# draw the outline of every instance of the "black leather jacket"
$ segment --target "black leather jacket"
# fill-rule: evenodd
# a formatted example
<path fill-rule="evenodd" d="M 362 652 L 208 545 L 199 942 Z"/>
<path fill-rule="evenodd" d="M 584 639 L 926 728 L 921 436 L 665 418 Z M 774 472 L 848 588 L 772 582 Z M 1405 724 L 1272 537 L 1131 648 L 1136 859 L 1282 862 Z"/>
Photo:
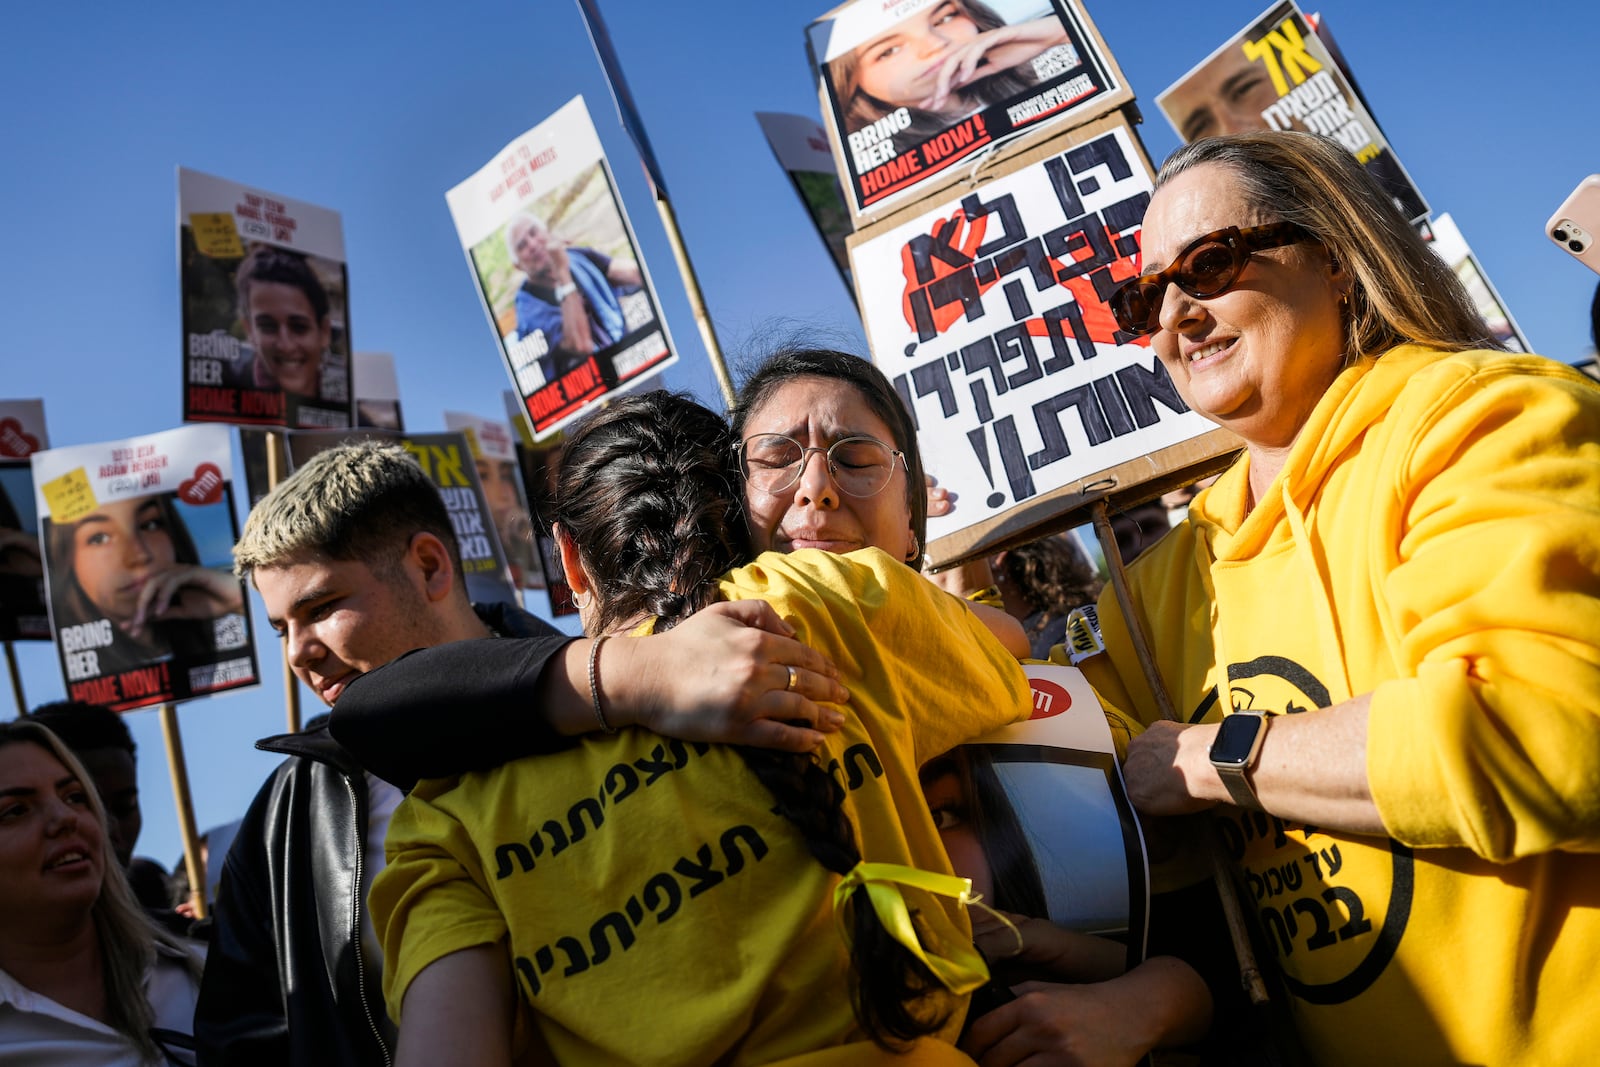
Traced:
<path fill-rule="evenodd" d="M 215 910 L 214 930 L 194 1021 L 200 1065 L 338 1064 L 388 1067 L 395 1032 L 384 1011 L 378 961 L 363 960 L 360 924 L 369 877 L 362 864 L 367 816 L 367 789 L 361 769 L 321 725 L 303 732 L 264 739 L 256 747 L 292 756 L 272 774 L 251 805 L 225 862 Z"/>
<path fill-rule="evenodd" d="M 363 869 L 368 796 L 361 763 L 321 725 L 299 733 L 265 738 L 255 747 L 292 756 L 274 771 L 252 803 L 226 858 L 214 914 L 214 928 L 195 1018 L 195 1036 L 201 1066 L 334 1064 L 343 1067 L 388 1067 L 396 1033 L 384 1010 L 380 960 L 364 960 L 360 926 L 371 876 Z M 568 638 L 525 611 L 503 605 L 474 605 L 478 613 L 495 632 L 509 637 L 538 638 L 518 658 L 533 680 Z M 517 718 L 530 720 L 533 733 L 549 733 L 540 716 L 529 714 L 525 702 Z M 364 678 L 356 680 L 338 703 L 341 710 L 353 692 L 375 690 Z M 488 642 L 490 648 L 466 649 L 469 658 L 487 653 L 503 642 Z M 430 723 L 418 721 L 416 731 L 427 736 Z M 428 709 L 436 724 L 440 708 Z"/>

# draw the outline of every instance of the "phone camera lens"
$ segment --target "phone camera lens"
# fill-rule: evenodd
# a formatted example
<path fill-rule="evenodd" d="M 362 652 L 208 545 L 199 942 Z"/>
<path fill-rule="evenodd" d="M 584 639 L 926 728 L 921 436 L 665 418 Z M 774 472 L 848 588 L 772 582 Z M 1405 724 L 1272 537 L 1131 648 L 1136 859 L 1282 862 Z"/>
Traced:
<path fill-rule="evenodd" d="M 1576 240 L 1568 241 L 1568 247 L 1575 252 L 1582 252 L 1584 248 L 1583 242 Z"/>
<path fill-rule="evenodd" d="M 1552 236 L 1558 241 L 1565 242 L 1568 238 L 1568 234 L 1565 228 L 1559 227 L 1552 231 Z"/>

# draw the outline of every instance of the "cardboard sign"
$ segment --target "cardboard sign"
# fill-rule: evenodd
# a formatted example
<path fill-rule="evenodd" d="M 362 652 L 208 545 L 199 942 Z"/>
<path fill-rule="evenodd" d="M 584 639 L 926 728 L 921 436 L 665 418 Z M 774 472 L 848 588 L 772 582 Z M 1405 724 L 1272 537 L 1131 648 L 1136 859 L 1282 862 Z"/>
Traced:
<path fill-rule="evenodd" d="M 182 369 L 184 421 L 305 427 L 346 427 L 352 425 L 348 283 L 340 215 L 332 210 L 179 167 L 178 186 L 180 287 L 182 295 Z"/>
<path fill-rule="evenodd" d="M 808 30 L 808 45 L 841 179 L 854 215 L 878 217 L 956 181 L 969 164 L 1004 144 L 1017 150 L 1121 106 L 1133 96 L 1084 10 L 1075 0 L 988 0 L 851 0 L 814 22 Z"/>
<path fill-rule="evenodd" d="M 0 641 L 50 639 L 35 497 L 30 456 L 48 447 L 43 404 L 39 399 L 0 400 Z"/>
<path fill-rule="evenodd" d="M 776 159 L 785 171 L 848 288 L 853 287 L 845 241 L 852 231 L 849 209 L 837 176 L 825 129 L 813 119 L 800 115 L 758 112 L 756 117 Z"/>
<path fill-rule="evenodd" d="M 971 878 L 987 903 L 1001 910 L 1045 919 L 1071 930 L 1113 937 L 1126 946 L 1128 967 L 1143 959 L 1149 900 L 1148 865 L 1141 828 L 1121 777 L 1116 746 L 1104 710 L 1081 672 L 1071 667 L 1031 664 L 1024 667 L 1033 690 L 1035 710 L 1032 719 L 986 735 L 926 764 L 920 772 L 925 796 L 937 816 L 948 811 L 957 818 L 938 819 L 957 874 Z"/>
<path fill-rule="evenodd" d="M 472 453 L 490 514 L 508 561 L 513 582 L 521 589 L 544 589 L 543 568 L 537 557 L 532 513 L 525 495 L 513 428 L 506 423 L 464 413 L 447 411 L 443 414 L 447 429 L 462 433 Z"/>
<path fill-rule="evenodd" d="M 48 591 L 50 627 L 59 653 L 69 699 L 102 704 L 119 711 L 256 684 L 260 677 L 243 584 L 232 574 L 232 548 L 238 533 L 233 507 L 230 433 L 225 427 L 191 427 L 136 438 L 36 452 L 31 460 Z"/>
<path fill-rule="evenodd" d="M 522 606 L 494 525 L 471 449 L 461 433 L 397 434 L 367 429 L 344 432 L 300 432 L 289 436 L 288 455 L 295 469 L 319 452 L 354 439 L 373 439 L 393 441 L 410 453 L 440 492 L 457 538 L 468 597 L 475 603 L 502 602 Z"/>
<path fill-rule="evenodd" d="M 1093 498 L 1154 483 L 1166 475 L 1221 457 L 1238 446 L 1187 407 L 1144 338 L 1120 333 L 1105 302 L 1119 284 L 1137 274 L 1141 224 L 1154 181 L 1141 147 L 1122 118 L 1112 115 L 1025 154 L 979 189 L 915 208 L 856 235 L 850 244 L 858 298 L 873 356 L 913 413 L 926 470 L 960 498 L 952 514 L 929 520 L 928 557 L 937 566 L 979 554 Z"/>
<path fill-rule="evenodd" d="M 478 172 L 448 192 L 447 201 L 495 337 L 537 439 L 551 434 L 621 388 L 631 386 L 675 363 L 676 354 L 610 170 L 582 97 L 576 97 L 551 117 L 510 143 Z"/>
<path fill-rule="evenodd" d="M 1157 97 L 1157 104 L 1185 142 L 1203 137 L 1249 130 L 1300 130 L 1328 136 L 1342 143 L 1387 191 L 1404 217 L 1413 222 L 1427 216 L 1429 207 L 1327 45 L 1316 34 L 1292 0 L 1278 2 Z"/>
<path fill-rule="evenodd" d="M 1432 250 L 1446 262 L 1457 275 L 1494 337 L 1515 351 L 1528 352 L 1532 350 L 1526 338 L 1449 213 L 1443 213 L 1431 219 L 1426 236 Z"/>

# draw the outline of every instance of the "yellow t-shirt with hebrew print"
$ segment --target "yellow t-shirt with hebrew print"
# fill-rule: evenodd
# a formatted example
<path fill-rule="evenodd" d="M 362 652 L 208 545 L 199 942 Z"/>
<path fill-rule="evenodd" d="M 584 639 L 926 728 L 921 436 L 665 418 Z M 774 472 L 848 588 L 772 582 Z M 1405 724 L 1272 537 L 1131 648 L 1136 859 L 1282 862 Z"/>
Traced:
<path fill-rule="evenodd" d="M 835 928 L 830 896 L 838 878 L 812 857 L 794 826 L 772 811 L 772 798 L 732 748 L 679 742 L 630 729 L 587 739 L 564 753 L 524 759 L 489 772 L 422 782 L 395 814 L 386 844 L 390 862 L 373 885 L 369 906 L 384 942 L 386 998 L 396 1019 L 409 982 L 429 963 L 464 947 L 505 943 L 516 981 L 520 1048 L 534 1025 L 559 1062 L 594 1064 L 760 1064 L 861 1041 L 849 998 L 847 951 Z M 842 556 L 813 551 L 765 555 L 721 581 L 724 599 L 764 598 L 812 645 L 833 657 L 852 696 L 843 730 L 829 737 L 819 757 L 846 787 L 846 805 L 865 859 L 951 873 L 916 777 L 920 763 L 975 735 L 1027 717 L 1032 701 L 1022 670 L 960 601 L 877 549 Z M 959 904 L 906 891 L 935 946 L 970 943 L 970 925 Z M 942 1038 L 955 1039 L 966 1005 L 953 999 Z M 864 1062 L 879 1058 L 865 1045 Z"/>

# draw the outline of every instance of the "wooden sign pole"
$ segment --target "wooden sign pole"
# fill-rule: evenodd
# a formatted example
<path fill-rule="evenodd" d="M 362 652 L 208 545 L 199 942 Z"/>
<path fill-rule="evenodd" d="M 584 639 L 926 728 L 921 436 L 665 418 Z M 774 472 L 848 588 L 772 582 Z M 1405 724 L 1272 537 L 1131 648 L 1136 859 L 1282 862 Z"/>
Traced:
<path fill-rule="evenodd" d="M 19 717 L 26 713 L 27 707 L 22 682 L 13 643 L 7 639 L 4 643 L 4 654 L 9 673 L 13 695 Z"/>
<path fill-rule="evenodd" d="M 298 684 L 290 663 L 289 643 L 287 633 L 280 638 L 283 663 L 284 694 L 288 733 L 298 733 L 301 729 L 301 716 Z M 275 432 L 268 432 L 266 436 L 268 491 L 274 489 L 282 479 L 280 447 L 280 436 Z"/>
<path fill-rule="evenodd" d="M 1125 620 L 1143 674 L 1163 718 L 1175 722 L 1181 721 L 1161 678 L 1144 628 L 1135 607 L 1105 500 L 1101 499 L 1093 505 L 1093 523 L 1119 607 Z M 1203 843 L 1239 965 L 1241 982 L 1253 1005 L 1268 1004 L 1269 996 L 1251 945 L 1235 882 L 1210 818 L 1203 817 L 1193 820 L 1193 825 L 1203 828 Z"/>
<path fill-rule="evenodd" d="M 159 707 L 169 769 L 185 852 L 185 865 L 195 919 L 205 919 L 207 911 L 205 876 L 205 865 L 200 854 L 200 838 L 196 824 L 175 705 L 169 702 Z"/>

